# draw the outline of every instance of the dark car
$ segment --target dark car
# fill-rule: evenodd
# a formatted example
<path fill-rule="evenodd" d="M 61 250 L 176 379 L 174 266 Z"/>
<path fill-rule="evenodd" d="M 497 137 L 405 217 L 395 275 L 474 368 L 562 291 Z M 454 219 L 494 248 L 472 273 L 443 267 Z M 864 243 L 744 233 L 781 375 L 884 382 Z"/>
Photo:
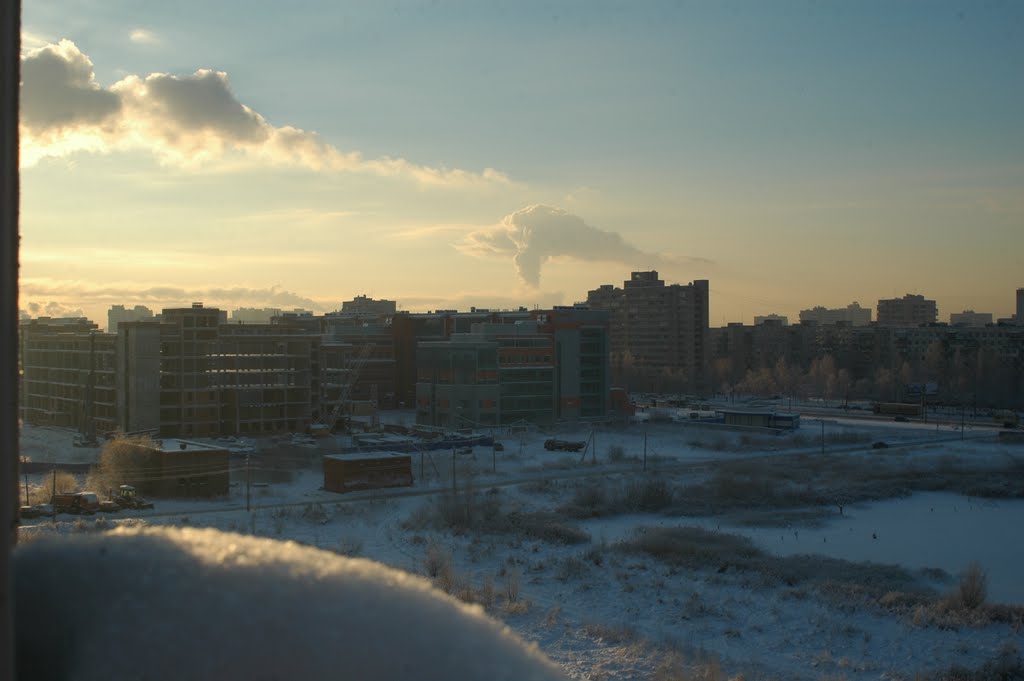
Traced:
<path fill-rule="evenodd" d="M 899 422 L 906 422 L 908 421 L 907 417 L 899 415 L 898 415 L 894 417 L 894 421 Z"/>
<path fill-rule="evenodd" d="M 886 442 L 882 441 L 877 441 L 872 444 L 872 448 L 875 449 L 883 449 L 888 448 L 888 444 Z"/>

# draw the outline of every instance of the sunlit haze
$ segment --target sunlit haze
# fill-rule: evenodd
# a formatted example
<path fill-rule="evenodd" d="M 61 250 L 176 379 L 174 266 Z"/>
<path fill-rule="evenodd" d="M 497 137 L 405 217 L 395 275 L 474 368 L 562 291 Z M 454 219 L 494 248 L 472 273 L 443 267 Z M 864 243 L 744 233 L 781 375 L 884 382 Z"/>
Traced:
<path fill-rule="evenodd" d="M 110 304 L 260 306 L 331 311 L 358 294 L 395 300 L 402 309 L 545 306 L 586 300 L 588 290 L 627 279 L 631 270 L 657 269 L 667 282 L 711 281 L 711 326 L 820 305 L 838 307 L 916 292 L 937 300 L 940 320 L 965 309 L 1012 315 L 1015 289 L 1024 285 L 1024 3 L 769 2 L 589 3 L 364 2 L 249 3 L 29 0 L 23 6 L 21 307 L 35 315 L 84 314 L 103 325 Z"/>

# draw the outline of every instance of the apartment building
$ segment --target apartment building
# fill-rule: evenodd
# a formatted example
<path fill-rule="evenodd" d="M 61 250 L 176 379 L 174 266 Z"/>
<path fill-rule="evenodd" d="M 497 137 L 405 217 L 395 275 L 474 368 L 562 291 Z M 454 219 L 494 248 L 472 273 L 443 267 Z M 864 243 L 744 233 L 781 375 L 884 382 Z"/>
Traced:
<path fill-rule="evenodd" d="M 774 313 L 766 315 L 759 315 L 754 317 L 754 324 L 755 326 L 767 323 L 778 323 L 784 326 L 789 326 L 789 320 L 787 316 Z"/>
<path fill-rule="evenodd" d="M 937 323 L 937 308 L 936 301 L 928 299 L 921 295 L 907 294 L 901 298 L 887 299 L 879 299 L 877 306 L 877 322 L 879 326 L 892 327 L 916 327 L 921 325 Z"/>
<path fill-rule="evenodd" d="M 130 310 L 123 305 L 113 305 L 108 311 L 108 315 L 107 333 L 117 333 L 120 323 L 153 319 L 154 315 L 151 309 L 142 305 L 136 305 Z"/>
<path fill-rule="evenodd" d="M 618 380 L 631 389 L 664 389 L 675 383 L 679 387 L 701 392 L 708 388 L 709 342 L 709 281 L 697 280 L 687 285 L 674 284 L 666 286 L 655 271 L 631 272 L 631 276 L 620 289 L 609 284 L 588 292 L 587 304 L 591 309 L 608 311 L 609 315 L 612 366 Z"/>
<path fill-rule="evenodd" d="M 843 308 L 827 308 L 820 306 L 800 311 L 799 316 L 800 322 L 814 323 L 822 326 L 845 323 L 855 326 L 865 326 L 870 324 L 872 320 L 872 312 L 870 308 L 863 308 L 856 301 Z"/>
<path fill-rule="evenodd" d="M 397 309 L 397 305 L 395 301 L 385 300 L 386 299 L 375 300 L 364 295 L 360 295 L 349 301 L 343 301 L 341 312 L 349 314 L 360 314 L 378 316 L 387 316 L 395 314 Z"/>
<path fill-rule="evenodd" d="M 993 323 L 993 313 L 979 313 L 969 309 L 959 313 L 951 313 L 949 323 L 953 326 L 985 326 Z"/>

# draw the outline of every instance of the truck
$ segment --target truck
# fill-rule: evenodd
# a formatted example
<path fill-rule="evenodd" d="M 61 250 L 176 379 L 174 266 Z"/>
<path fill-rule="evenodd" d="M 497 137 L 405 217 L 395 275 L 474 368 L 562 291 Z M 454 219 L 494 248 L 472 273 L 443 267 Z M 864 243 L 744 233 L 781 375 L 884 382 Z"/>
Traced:
<path fill-rule="evenodd" d="M 1009 410 L 998 410 L 993 413 L 994 421 L 1002 427 L 1008 429 L 1017 428 L 1019 425 L 1019 416 L 1015 411 Z"/>
<path fill-rule="evenodd" d="M 564 451 L 575 452 L 582 451 L 586 446 L 586 441 L 571 441 L 555 439 L 554 438 L 545 440 L 544 445 L 545 449 L 549 451 Z"/>
<path fill-rule="evenodd" d="M 909 417 L 919 417 L 923 415 L 923 409 L 921 404 L 917 403 L 880 403 L 874 403 L 873 410 L 875 414 L 900 416 Z"/>
<path fill-rule="evenodd" d="M 97 494 L 93 492 L 76 492 L 74 493 L 63 493 L 57 494 L 52 497 L 51 503 L 56 513 L 67 513 L 79 515 L 92 515 L 101 509 L 101 503 Z"/>

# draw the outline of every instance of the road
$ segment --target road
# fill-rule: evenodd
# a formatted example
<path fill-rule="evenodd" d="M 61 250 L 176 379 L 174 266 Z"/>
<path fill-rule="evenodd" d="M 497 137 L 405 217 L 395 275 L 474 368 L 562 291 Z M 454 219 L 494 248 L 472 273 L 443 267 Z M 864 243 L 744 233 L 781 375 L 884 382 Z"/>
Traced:
<path fill-rule="evenodd" d="M 565 481 L 613 475 L 642 473 L 641 462 L 634 460 L 623 463 L 606 463 L 594 464 L 580 462 L 576 468 L 539 470 L 512 477 L 495 477 L 477 474 L 472 479 L 477 488 L 505 488 L 541 481 Z M 387 488 L 349 492 L 342 495 L 322 490 L 301 500 L 257 505 L 260 511 L 308 506 L 312 504 L 339 505 L 381 500 L 433 496 L 449 491 L 449 487 L 434 484 L 430 486 Z M 723 460 L 723 452 L 710 452 L 704 456 L 689 458 L 684 461 L 667 461 L 663 458 L 649 459 L 648 471 L 663 473 L 695 472 Z M 116 519 L 135 518 L 141 519 L 247 511 L 244 503 L 228 503 L 214 506 L 160 511 L 149 513 L 118 514 L 109 516 Z M 728 461 L 743 457 L 752 459 L 800 454 L 815 454 L 820 452 L 820 444 L 804 447 L 762 452 L 730 453 Z M 886 451 L 909 450 L 946 443 L 962 441 L 961 434 L 957 433 L 946 437 L 918 439 L 889 444 Z M 869 453 L 873 451 L 870 442 L 838 446 L 827 445 L 827 454 L 858 453 Z M 965 439 L 975 441 L 993 438 L 995 434 L 988 432 L 967 433 Z M 53 523 L 51 518 L 33 519 L 32 523 L 22 523 L 22 527 L 29 528 Z M 82 517 L 62 514 L 58 518 L 65 521 Z"/>

